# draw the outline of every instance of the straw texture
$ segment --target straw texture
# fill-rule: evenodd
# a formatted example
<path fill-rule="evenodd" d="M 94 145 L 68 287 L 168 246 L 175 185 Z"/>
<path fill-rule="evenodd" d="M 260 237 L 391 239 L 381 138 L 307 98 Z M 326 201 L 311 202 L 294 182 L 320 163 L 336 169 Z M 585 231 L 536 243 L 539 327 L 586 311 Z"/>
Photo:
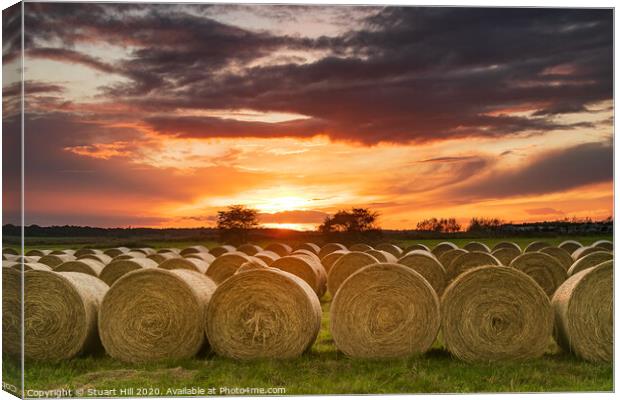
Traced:
<path fill-rule="evenodd" d="M 60 265 L 53 270 L 59 272 L 78 272 L 87 274 L 96 277 L 100 275 L 104 267 L 102 263 L 98 261 L 89 259 L 83 259 L 79 260 L 69 261 Z"/>
<path fill-rule="evenodd" d="M 418 273 L 427 280 L 434 290 L 437 295 L 441 296 L 447 284 L 447 278 L 445 269 L 435 257 L 431 253 L 421 250 L 415 250 L 410 252 L 398 260 L 398 264 L 400 264 L 410 268 Z"/>
<path fill-rule="evenodd" d="M 377 259 L 368 253 L 358 252 L 350 252 L 345 254 L 334 263 L 327 276 L 327 287 L 332 296 L 337 293 L 338 289 L 345 280 L 354 273 L 366 266 L 373 264 L 380 263 Z"/>
<path fill-rule="evenodd" d="M 572 276 L 579 272 L 609 260 L 613 260 L 613 254 L 609 252 L 603 251 L 596 251 L 585 256 L 579 259 L 572 264 L 568 270 L 568 276 Z"/>
<path fill-rule="evenodd" d="M 514 248 L 505 247 L 503 248 L 499 248 L 490 253 L 499 260 L 501 264 L 505 266 L 509 266 L 512 261 L 521 254 L 521 251 Z"/>
<path fill-rule="evenodd" d="M 241 265 L 252 260 L 251 256 L 241 252 L 235 251 L 233 252 L 225 253 L 218 257 L 210 264 L 206 270 L 206 275 L 212 279 L 217 284 L 219 284 L 234 274 Z"/>
<path fill-rule="evenodd" d="M 491 253 L 491 249 L 485 244 L 480 242 L 472 241 L 463 246 L 463 249 L 472 252 L 476 251 L 477 252 Z"/>
<path fill-rule="evenodd" d="M 270 251 L 271 251 L 277 254 L 281 257 L 287 256 L 288 255 L 292 252 L 292 248 L 288 245 L 283 243 L 271 243 L 264 249 Z"/>
<path fill-rule="evenodd" d="M 553 257 L 562 265 L 565 270 L 568 270 L 573 263 L 573 260 L 570 253 L 566 250 L 559 247 L 547 247 L 539 250 L 539 252 L 547 254 Z"/>
<path fill-rule="evenodd" d="M 555 258 L 547 254 L 536 252 L 529 252 L 521 255 L 513 260 L 509 266 L 525 273 L 534 279 L 540 286 L 547 295 L 551 297 L 557 288 L 566 280 L 567 276 L 566 270 L 562 266 Z"/>
<path fill-rule="evenodd" d="M 571 254 L 576 250 L 582 247 L 584 247 L 580 242 L 573 240 L 566 240 L 561 243 L 558 247 L 559 247 L 567 251 Z"/>
<path fill-rule="evenodd" d="M 326 292 L 326 283 L 327 279 L 325 271 L 322 265 L 317 265 L 311 258 L 300 255 L 296 255 L 294 256 L 287 256 L 280 258 L 270 265 L 272 267 L 290 273 L 300 278 L 309 285 L 319 298 Z"/>
<path fill-rule="evenodd" d="M 99 276 L 99 278 L 110 286 L 112 286 L 117 279 L 126 274 L 133 271 L 148 268 L 157 268 L 158 264 L 154 261 L 146 258 L 136 258 L 138 259 L 121 260 L 113 261 L 104 267 Z"/>
<path fill-rule="evenodd" d="M 174 270 L 179 269 L 189 270 L 197 272 L 201 274 L 206 274 L 209 264 L 204 261 L 200 259 L 192 258 L 183 258 L 177 257 L 166 260 L 159 264 L 159 268 L 170 270 Z"/>
<path fill-rule="evenodd" d="M 348 250 L 345 246 L 339 243 L 328 243 L 323 246 L 318 254 L 320 259 L 322 259 L 327 255 L 333 252 L 340 250 Z"/>
<path fill-rule="evenodd" d="M 457 245 L 451 242 L 442 242 L 433 247 L 433 248 L 431 252 L 437 257 L 439 257 L 446 252 L 451 250 L 458 249 Z"/>
<path fill-rule="evenodd" d="M 552 245 L 546 242 L 542 241 L 533 241 L 535 242 L 531 242 L 524 250 L 524 253 L 532 252 L 536 252 L 543 249 L 544 248 L 548 247 L 552 247 Z"/>
<path fill-rule="evenodd" d="M 396 263 L 398 259 L 393 255 L 392 254 L 385 251 L 373 249 L 364 252 L 368 254 L 369 254 L 377 259 L 379 262 L 384 263 Z"/>
<path fill-rule="evenodd" d="M 467 270 L 473 268 L 481 266 L 495 265 L 497 266 L 502 265 L 500 261 L 489 253 L 476 251 L 472 251 L 458 256 L 452 261 L 446 269 L 446 275 L 449 282 Z"/>

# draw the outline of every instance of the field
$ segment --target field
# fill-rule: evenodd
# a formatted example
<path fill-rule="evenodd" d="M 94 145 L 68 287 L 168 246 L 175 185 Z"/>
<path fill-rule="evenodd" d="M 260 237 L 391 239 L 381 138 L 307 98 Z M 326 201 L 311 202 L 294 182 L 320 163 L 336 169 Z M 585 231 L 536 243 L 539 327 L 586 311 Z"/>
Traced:
<path fill-rule="evenodd" d="M 298 359 L 281 361 L 269 360 L 242 362 L 228 360 L 207 352 L 194 360 L 153 363 L 146 365 L 129 365 L 112 359 L 104 354 L 83 357 L 59 364 L 27 363 L 25 371 L 26 390 L 42 390 L 63 389 L 82 390 L 81 394 L 95 396 L 122 395 L 121 389 L 134 388 L 133 395 L 171 395 L 182 393 L 168 391 L 188 388 L 201 388 L 214 390 L 211 394 L 235 394 L 220 388 L 284 388 L 288 394 L 389 393 L 435 393 L 613 391 L 613 365 L 599 365 L 587 363 L 560 351 L 550 338 L 548 352 L 543 358 L 526 362 L 509 362 L 489 364 L 467 364 L 454 359 L 443 349 L 440 337 L 429 354 L 409 359 L 387 360 L 356 360 L 347 358 L 336 350 L 329 332 L 329 298 L 323 298 L 323 323 L 319 337 L 310 351 Z M 19 377 L 19 364 L 4 358 L 3 369 L 4 381 L 12 383 L 8 377 Z M 587 244 L 606 237 L 571 237 Z M 150 244 L 157 247 L 182 246 L 186 244 L 159 242 Z M 423 243 L 431 246 L 442 240 L 419 240 L 400 244 Z M 512 240 L 523 246 L 537 238 L 519 238 Z M 558 244 L 567 237 L 543 238 L 553 244 Z M 502 239 L 482 240 L 490 246 Z M 454 240 L 459 245 L 466 243 L 468 239 Z M 148 392 L 138 392 L 142 388 Z M 57 246 L 39 246 L 49 248 Z"/>

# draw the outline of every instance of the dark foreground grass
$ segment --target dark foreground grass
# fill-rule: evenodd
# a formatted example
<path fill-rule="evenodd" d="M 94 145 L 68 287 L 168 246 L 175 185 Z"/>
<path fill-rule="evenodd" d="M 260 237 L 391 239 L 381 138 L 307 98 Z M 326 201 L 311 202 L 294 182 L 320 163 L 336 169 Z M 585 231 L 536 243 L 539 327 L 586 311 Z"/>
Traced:
<path fill-rule="evenodd" d="M 43 395 L 32 390 L 72 389 L 71 396 L 115 396 L 130 397 L 131 393 L 120 391 L 134 388 L 133 396 L 162 396 L 180 394 L 191 395 L 191 392 L 178 392 L 188 388 L 205 389 L 207 394 L 238 394 L 225 388 L 284 388 L 287 394 L 439 393 L 613 391 L 613 369 L 611 364 L 593 364 L 582 361 L 558 349 L 551 339 L 548 352 L 540 359 L 523 362 L 512 362 L 468 364 L 453 359 L 438 340 L 431 351 L 419 357 L 393 360 L 351 360 L 336 350 L 328 328 L 329 302 L 323 302 L 323 323 L 319 337 L 311 350 L 298 359 L 288 360 L 264 360 L 245 362 L 230 360 L 208 353 L 191 360 L 162 362 L 134 365 L 116 361 L 102 353 L 58 363 L 27 362 L 25 370 L 26 396 L 33 397 Z M 20 371 L 19 362 L 3 357 L 3 382 L 18 386 Z M 600 239 L 611 239 L 610 236 L 572 237 L 586 245 Z M 414 240 L 398 243 L 402 245 L 422 242 L 430 247 L 442 240 Z M 517 238 L 512 240 L 524 247 L 537 238 Z M 556 245 L 569 237 L 542 238 Z M 172 243 L 159 242 L 150 244 L 155 247 L 176 246 Z M 491 247 L 504 239 L 481 240 Z M 461 246 L 471 239 L 461 239 L 453 241 Z"/>
<path fill-rule="evenodd" d="M 38 394 L 32 390 L 72 389 L 71 395 L 100 396 L 114 395 L 126 397 L 129 393 L 120 390 L 134 388 L 133 395 L 172 395 L 186 388 L 202 388 L 218 395 L 229 393 L 226 388 L 284 388 L 288 394 L 444 393 L 507 392 L 613 391 L 613 372 L 611 364 L 593 364 L 578 360 L 574 356 L 562 353 L 550 340 L 549 352 L 541 359 L 523 362 L 511 362 L 467 364 L 452 358 L 438 341 L 430 352 L 422 356 L 395 360 L 360 360 L 348 358 L 336 350 L 328 328 L 328 303 L 323 303 L 324 314 L 322 329 L 316 342 L 310 351 L 298 359 L 288 360 L 264 360 L 245 362 L 230 360 L 211 354 L 204 354 L 192 360 L 163 362 L 135 365 L 122 363 L 102 354 L 80 358 L 56 364 L 36 362 L 27 363 L 25 370 L 26 395 L 33 398 Z M 5 358 L 3 374 L 6 383 L 7 377 L 19 375 L 19 364 Z"/>

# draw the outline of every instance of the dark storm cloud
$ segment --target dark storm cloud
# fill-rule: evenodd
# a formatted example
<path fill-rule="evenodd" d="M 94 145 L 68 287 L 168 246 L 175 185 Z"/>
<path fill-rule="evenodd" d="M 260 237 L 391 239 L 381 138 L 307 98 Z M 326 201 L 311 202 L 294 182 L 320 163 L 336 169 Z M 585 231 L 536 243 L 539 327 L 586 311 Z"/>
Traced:
<path fill-rule="evenodd" d="M 564 149 L 547 152 L 536 157 L 520 168 L 501 172 L 495 172 L 482 178 L 453 190 L 452 194 L 457 198 L 474 199 L 501 198 L 522 195 L 534 195 L 564 191 L 586 185 L 613 181 L 613 147 L 611 143 L 587 143 Z"/>
<path fill-rule="evenodd" d="M 591 104 L 612 99 L 612 10 L 595 9 L 513 9 L 392 7 L 374 9 L 375 13 L 340 36 L 311 38 L 256 31 L 219 22 L 192 10 L 191 6 L 151 5 L 147 8 L 116 4 L 28 4 L 29 50 L 40 55 L 43 38 L 59 40 L 69 51 L 75 43 L 99 41 L 133 48 L 129 58 L 109 66 L 74 52 L 64 53 L 65 59 L 101 70 L 108 67 L 131 81 L 105 88 L 109 100 L 129 103 L 157 115 L 146 122 L 168 134 L 172 123 L 186 128 L 184 132 L 175 127 L 175 133 L 187 137 L 238 136 L 283 136 L 282 126 L 226 120 L 177 118 L 172 113 L 177 109 L 250 109 L 267 112 L 288 112 L 308 116 L 317 125 L 300 124 L 295 131 L 286 126 L 284 134 L 303 137 L 324 133 L 335 139 L 370 144 L 381 142 L 419 142 L 469 137 L 495 137 L 546 132 L 555 129 L 590 128 L 589 123 L 564 124 L 558 115 L 588 110 Z M 277 56 L 283 49 L 322 55 L 309 63 L 260 64 L 257 60 Z M 291 11 L 279 6 L 261 6 L 263 14 L 272 14 L 274 21 Z M 530 110 L 534 116 L 512 115 L 509 110 Z M 50 57 L 61 57 L 62 50 L 54 52 L 46 45 Z"/>

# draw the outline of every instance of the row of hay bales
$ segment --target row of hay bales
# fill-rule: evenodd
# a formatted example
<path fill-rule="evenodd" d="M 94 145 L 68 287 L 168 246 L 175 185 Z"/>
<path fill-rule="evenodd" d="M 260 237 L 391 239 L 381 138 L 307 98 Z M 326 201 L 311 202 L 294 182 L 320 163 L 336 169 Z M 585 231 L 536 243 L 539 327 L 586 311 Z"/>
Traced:
<path fill-rule="evenodd" d="M 409 356 L 427 351 L 436 339 L 441 328 L 444 346 L 456 357 L 466 361 L 489 361 L 538 357 L 545 351 L 553 331 L 558 345 L 589 361 L 610 361 L 612 345 L 612 243 L 602 241 L 586 247 L 570 240 L 556 247 L 537 241 L 523 249 L 511 242 L 500 243 L 492 249 L 476 241 L 459 248 L 446 241 L 430 249 L 420 243 L 404 249 L 392 244 L 346 246 L 333 242 L 321 247 L 309 242 L 293 248 L 278 242 L 263 248 L 256 245 L 220 246 L 209 250 L 201 246 L 179 249 L 83 249 L 75 251 L 30 253 L 20 260 L 16 254 L 4 253 L 3 267 L 3 347 L 7 353 L 19 354 L 19 310 L 20 261 L 24 263 L 25 321 L 25 354 L 27 359 L 60 360 L 95 350 L 100 342 L 111 357 L 130 362 L 193 357 L 208 345 L 219 355 L 239 359 L 296 357 L 313 345 L 321 326 L 320 298 L 328 291 L 332 296 L 330 327 L 336 347 L 349 356 L 369 358 Z"/>

